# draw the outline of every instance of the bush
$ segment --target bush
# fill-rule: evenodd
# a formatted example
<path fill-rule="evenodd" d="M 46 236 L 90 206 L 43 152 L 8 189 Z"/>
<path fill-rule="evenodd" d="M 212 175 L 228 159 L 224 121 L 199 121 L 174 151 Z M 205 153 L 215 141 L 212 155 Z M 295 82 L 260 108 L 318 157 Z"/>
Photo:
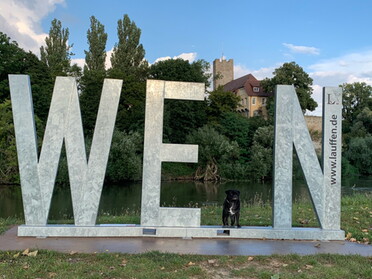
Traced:
<path fill-rule="evenodd" d="M 244 164 L 239 162 L 235 162 L 233 163 L 225 163 L 220 166 L 220 171 L 221 177 L 222 177 L 227 179 L 238 180 L 248 179 L 250 172 L 249 174 L 249 169 L 247 164 Z"/>
<path fill-rule="evenodd" d="M 187 143 L 198 144 L 199 146 L 199 164 L 197 172 L 195 176 L 196 179 L 205 180 L 219 180 L 221 175 L 219 168 L 222 164 L 230 162 L 233 160 L 238 161 L 239 155 L 239 148 L 238 144 L 234 141 L 230 141 L 224 136 L 220 134 L 213 128 L 210 126 L 206 125 L 187 136 L 186 141 Z"/>
<path fill-rule="evenodd" d="M 138 180 L 141 178 L 142 170 L 142 161 L 141 157 L 143 146 L 142 136 L 137 132 L 130 134 L 125 133 L 115 129 L 113 137 L 108 163 L 106 175 L 106 180 L 113 182 L 117 182 L 127 180 Z"/>
<path fill-rule="evenodd" d="M 257 129 L 254 135 L 253 140 L 251 160 L 249 165 L 250 169 L 251 177 L 255 179 L 259 179 L 264 180 L 267 178 L 272 176 L 273 162 L 273 152 L 274 132 L 274 128 L 271 124 L 270 126 L 261 127 Z"/>
<path fill-rule="evenodd" d="M 358 137 L 350 139 L 349 150 L 345 153 L 345 157 L 349 160 L 350 163 L 358 169 L 361 174 L 366 175 L 372 175 L 372 137 L 369 133 L 369 135 L 365 137 Z"/>
<path fill-rule="evenodd" d="M 360 175 L 359 174 L 359 172 L 357 168 L 350 164 L 349 160 L 343 156 L 342 157 L 342 167 L 341 165 L 342 171 L 341 170 L 342 176 L 342 178 L 348 178 L 352 177 Z"/>

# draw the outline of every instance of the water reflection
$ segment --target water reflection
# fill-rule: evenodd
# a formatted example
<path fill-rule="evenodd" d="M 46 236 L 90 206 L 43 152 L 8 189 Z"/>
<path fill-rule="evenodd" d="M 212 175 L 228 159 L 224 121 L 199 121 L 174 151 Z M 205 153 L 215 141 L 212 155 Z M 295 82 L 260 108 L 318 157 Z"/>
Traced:
<path fill-rule="evenodd" d="M 161 193 L 161 206 L 192 207 L 208 204 L 213 204 L 222 205 L 225 195 L 225 191 L 229 189 L 235 189 L 241 191 L 241 200 L 249 203 L 258 202 L 271 202 L 272 196 L 272 183 L 231 182 L 219 183 L 202 183 L 186 181 L 173 181 L 171 182 L 162 182 Z M 141 200 L 141 182 L 116 185 L 104 185 L 99 210 L 99 214 L 119 215 L 126 210 L 140 210 Z M 10 216 L 23 217 L 23 209 L 20 186 L 0 186 L 0 217 L 8 217 Z M 72 219 L 72 205 L 70 187 L 55 187 L 52 199 L 49 220 L 68 219 Z M 372 191 L 372 177 L 357 180 L 343 181 L 347 187 L 342 188 L 344 194 L 348 194 L 364 190 Z M 293 185 L 293 200 L 305 200 L 309 199 L 308 189 L 304 182 L 300 181 L 295 181 Z"/>

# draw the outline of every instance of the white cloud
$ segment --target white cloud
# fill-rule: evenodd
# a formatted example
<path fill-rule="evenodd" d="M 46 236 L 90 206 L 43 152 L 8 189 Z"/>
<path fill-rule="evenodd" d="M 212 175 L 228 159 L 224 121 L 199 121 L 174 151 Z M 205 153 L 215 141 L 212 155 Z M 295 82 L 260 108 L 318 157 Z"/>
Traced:
<path fill-rule="evenodd" d="M 191 63 L 195 61 L 197 56 L 197 53 L 195 52 L 191 52 L 193 53 L 183 53 L 177 56 L 174 56 L 173 58 L 169 56 L 157 58 L 154 62 L 155 63 L 161 61 L 163 61 L 171 59 L 182 59 L 190 62 Z"/>
<path fill-rule="evenodd" d="M 309 54 L 314 55 L 318 55 L 320 54 L 320 50 L 318 48 L 306 46 L 297 46 L 292 44 L 286 43 L 284 43 L 282 44 L 292 52 L 294 53 Z"/>
<path fill-rule="evenodd" d="M 105 66 L 107 70 L 108 69 L 111 68 L 111 56 L 113 52 L 113 47 L 112 49 L 106 52 Z"/>
<path fill-rule="evenodd" d="M 38 55 L 40 46 L 44 43 L 45 37 L 48 35 L 42 31 L 41 20 L 55 9 L 57 4 L 65 4 L 65 0 L 0 0 L 0 30 L 13 40 L 17 41 L 20 47 L 28 51 L 29 50 Z"/>
<path fill-rule="evenodd" d="M 318 102 L 318 107 L 314 112 L 308 113 L 312 115 L 322 115 L 322 88 L 326 86 L 337 86 L 345 83 L 364 82 L 372 86 L 372 50 L 356 53 L 352 53 L 319 62 L 307 67 L 312 71 L 308 73 L 313 78 L 313 90 L 314 88 L 313 98 Z"/>
<path fill-rule="evenodd" d="M 85 64 L 85 59 L 81 58 L 74 58 L 76 59 L 71 59 L 71 65 L 76 64 L 83 69 Z"/>
<path fill-rule="evenodd" d="M 251 74 L 259 80 L 261 80 L 265 78 L 269 78 L 273 76 L 273 74 L 272 74 L 275 69 L 276 68 L 280 66 L 277 65 L 270 67 L 261 68 L 257 70 L 250 69 L 245 66 L 241 64 L 236 64 L 238 65 L 234 65 L 234 79 L 241 77 L 250 73 Z"/>
<path fill-rule="evenodd" d="M 372 85 L 372 50 L 357 53 L 353 53 L 331 59 L 325 60 L 310 66 L 309 69 L 313 71 L 311 75 L 314 81 L 331 86 L 336 86 L 344 83 L 361 82 L 365 82 L 370 85 Z"/>

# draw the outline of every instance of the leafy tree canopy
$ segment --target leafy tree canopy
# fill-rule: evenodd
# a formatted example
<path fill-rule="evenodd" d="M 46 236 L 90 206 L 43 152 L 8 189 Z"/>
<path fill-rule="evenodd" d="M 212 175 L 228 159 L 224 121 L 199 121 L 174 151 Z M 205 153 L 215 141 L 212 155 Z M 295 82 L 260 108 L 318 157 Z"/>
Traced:
<path fill-rule="evenodd" d="M 194 130 L 199 128 L 206 124 L 206 103 L 198 101 L 168 100 L 165 100 L 164 127 L 164 142 L 184 143 L 187 135 Z M 209 64 L 203 60 L 199 60 L 190 64 L 187 60 L 177 59 L 170 59 L 168 60 L 160 61 L 152 65 L 149 70 L 149 77 L 155 79 L 173 81 L 198 82 L 207 83 L 209 78 L 207 71 L 209 68 Z"/>
<path fill-rule="evenodd" d="M 8 74 L 26 74 L 30 76 L 32 89 L 34 109 L 39 118 L 44 122 L 46 121 L 50 103 L 53 84 L 51 77 L 47 68 L 35 55 L 30 52 L 25 52 L 23 49 L 19 48 L 17 42 L 11 42 L 9 37 L 0 31 L 0 103 L 10 98 Z"/>
<path fill-rule="evenodd" d="M 85 61 L 86 66 L 84 68 L 84 72 L 88 71 L 94 71 L 105 72 L 106 49 L 107 35 L 105 31 L 104 25 L 99 22 L 93 15 L 90 19 L 91 24 L 90 28 L 87 32 L 87 38 L 89 46 L 89 50 L 84 52 L 86 56 Z"/>
<path fill-rule="evenodd" d="M 285 63 L 280 67 L 276 69 L 273 73 L 274 76 L 271 79 L 267 78 L 262 81 L 261 84 L 266 92 L 274 92 L 276 85 L 294 85 L 301 107 L 304 113 L 307 110 L 313 111 L 317 106 L 317 104 L 311 95 L 313 90 L 311 86 L 313 81 L 311 77 L 300 66 L 294 62 Z M 272 113 L 272 102 L 269 102 L 268 105 L 269 106 L 268 110 Z"/>
<path fill-rule="evenodd" d="M 68 45 L 69 32 L 69 28 L 62 28 L 62 22 L 56 19 L 52 19 L 49 35 L 45 39 L 46 44 L 45 48 L 43 45 L 40 49 L 41 61 L 47 65 L 50 70 L 52 76 L 54 77 L 58 76 L 75 75 L 79 70 L 77 67 L 71 68 L 70 58 L 74 54 L 70 51 L 73 45 Z"/>
<path fill-rule="evenodd" d="M 349 149 L 345 153 L 346 158 L 350 161 L 350 163 L 358 169 L 361 174 L 368 175 L 372 175 L 372 135 L 369 134 L 365 137 L 358 137 L 352 138 L 349 145 Z"/>
<path fill-rule="evenodd" d="M 240 97 L 231 92 L 224 91 L 222 85 L 215 90 L 209 93 L 208 102 L 209 103 L 207 111 L 208 113 L 209 121 L 218 121 L 221 117 L 223 113 L 231 112 L 235 112 L 240 102 Z"/>
<path fill-rule="evenodd" d="M 343 92 L 343 116 L 345 128 L 348 128 L 357 118 L 358 114 L 362 112 L 364 108 L 372 109 L 372 86 L 368 85 L 363 82 L 356 82 L 351 84 L 344 83 L 346 84 L 341 85 Z"/>
<path fill-rule="evenodd" d="M 80 100 L 84 129 L 86 135 L 91 136 L 93 132 L 96 120 L 104 79 L 106 76 L 105 64 L 106 54 L 106 48 L 107 34 L 104 30 L 104 27 L 93 15 L 90 19 L 91 25 L 87 32 L 87 38 L 89 46 L 89 50 L 85 52 L 86 56 L 85 59 L 84 74 L 81 79 L 80 84 L 81 91 Z"/>
<path fill-rule="evenodd" d="M 196 179 L 205 181 L 212 180 L 220 180 L 219 171 L 219 166 L 227 162 L 238 159 L 239 153 L 239 149 L 238 144 L 234 141 L 229 141 L 228 138 L 220 134 L 212 127 L 208 125 L 206 125 L 194 131 L 189 135 L 187 137 L 186 142 L 200 145 L 199 146 L 199 165 L 195 175 Z"/>
<path fill-rule="evenodd" d="M 141 29 L 136 26 L 135 22 L 131 21 L 128 15 L 126 13 L 123 18 L 118 21 L 118 25 L 117 29 L 119 42 L 115 45 L 111 58 L 112 67 L 111 71 L 113 71 L 112 75 L 122 75 L 126 76 L 132 74 L 137 74 L 141 73 L 142 68 L 147 68 L 147 63 L 144 59 L 145 55 L 145 51 L 143 45 L 140 43 Z"/>
<path fill-rule="evenodd" d="M 190 63 L 191 62 L 181 59 L 170 59 L 166 60 L 160 61 L 152 65 L 149 70 L 149 78 L 156 79 L 172 81 L 198 82 L 202 82 L 206 84 L 207 88 L 209 85 L 209 80 L 211 76 L 208 72 L 210 67 L 209 63 L 204 60 L 198 60 L 194 62 Z"/>

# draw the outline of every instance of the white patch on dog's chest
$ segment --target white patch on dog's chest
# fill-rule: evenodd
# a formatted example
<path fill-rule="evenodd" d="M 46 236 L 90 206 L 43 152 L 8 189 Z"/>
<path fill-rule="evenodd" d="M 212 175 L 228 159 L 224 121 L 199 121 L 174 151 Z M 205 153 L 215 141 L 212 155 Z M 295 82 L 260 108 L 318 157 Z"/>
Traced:
<path fill-rule="evenodd" d="M 236 214 L 235 213 L 233 210 L 233 206 L 232 205 L 229 209 L 229 213 L 232 215 Z"/>

